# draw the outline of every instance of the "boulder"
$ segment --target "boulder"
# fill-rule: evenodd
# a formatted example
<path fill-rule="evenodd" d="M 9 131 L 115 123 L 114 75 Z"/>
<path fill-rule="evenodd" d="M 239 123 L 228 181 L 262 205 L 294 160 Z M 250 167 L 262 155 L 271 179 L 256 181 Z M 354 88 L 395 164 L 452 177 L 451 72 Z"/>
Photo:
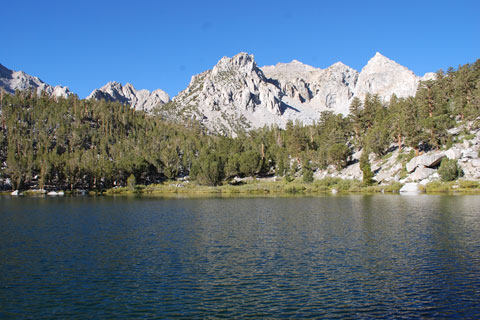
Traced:
<path fill-rule="evenodd" d="M 478 159 L 472 159 L 471 164 L 473 167 L 480 167 L 480 159 L 476 158 Z"/>
<path fill-rule="evenodd" d="M 407 180 L 415 182 L 416 181 L 420 181 L 426 179 L 435 173 L 437 171 L 434 169 L 428 168 L 424 166 L 418 166 L 415 171 L 411 174 L 409 176 L 407 179 Z"/>
<path fill-rule="evenodd" d="M 445 152 L 445 156 L 449 159 L 459 159 L 461 156 L 462 155 L 461 150 L 460 150 L 456 148 L 450 148 Z"/>
<path fill-rule="evenodd" d="M 407 183 L 400 189 L 400 193 L 403 194 L 417 194 L 421 192 L 419 188 L 418 187 L 418 183 Z"/>
<path fill-rule="evenodd" d="M 438 165 L 445 156 L 445 152 L 432 152 L 419 156 L 415 157 L 408 162 L 406 166 L 407 171 L 410 173 L 414 171 L 418 166 L 433 167 Z"/>
<path fill-rule="evenodd" d="M 478 158 L 478 152 L 471 149 L 465 149 L 467 150 L 462 150 L 462 158 L 466 158 L 473 159 Z"/>
<path fill-rule="evenodd" d="M 388 169 L 382 170 L 373 178 L 379 182 L 388 182 L 393 180 L 397 181 L 398 179 L 399 178 L 394 175 L 396 174 L 402 169 L 402 165 L 403 164 L 399 163 Z"/>
<path fill-rule="evenodd" d="M 361 170 L 360 169 L 360 165 L 358 162 L 354 164 L 347 167 L 341 171 L 341 174 L 342 178 L 347 179 L 357 179 L 361 180 L 363 176 L 363 174 Z"/>

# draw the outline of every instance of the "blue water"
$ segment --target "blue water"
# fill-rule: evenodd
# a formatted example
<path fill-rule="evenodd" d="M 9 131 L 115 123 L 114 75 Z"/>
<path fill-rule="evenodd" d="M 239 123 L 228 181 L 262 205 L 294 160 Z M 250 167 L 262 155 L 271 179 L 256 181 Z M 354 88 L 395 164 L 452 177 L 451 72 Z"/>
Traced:
<path fill-rule="evenodd" d="M 101 318 L 353 318 L 480 318 L 480 196 L 395 196 L 379 195 L 375 196 L 337 196 L 293 198 L 175 199 L 99 198 L 22 198 L 0 197 L 0 318 L 96 319 Z"/>

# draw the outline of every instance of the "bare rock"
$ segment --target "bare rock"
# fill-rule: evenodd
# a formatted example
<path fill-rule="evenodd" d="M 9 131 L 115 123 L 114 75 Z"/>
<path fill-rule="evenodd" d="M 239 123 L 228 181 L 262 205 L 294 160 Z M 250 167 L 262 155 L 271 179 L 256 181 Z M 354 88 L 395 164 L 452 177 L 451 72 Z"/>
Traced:
<path fill-rule="evenodd" d="M 417 194 L 421 192 L 419 188 L 418 187 L 418 183 L 413 183 L 406 183 L 400 190 L 400 194 Z"/>
<path fill-rule="evenodd" d="M 304 124 L 310 124 L 319 120 L 321 112 L 330 111 L 347 115 L 352 99 L 356 96 L 363 98 L 366 93 L 378 93 L 384 100 L 388 100 L 393 92 L 401 97 L 414 95 L 420 79 L 407 69 L 379 54 L 372 58 L 361 73 L 339 62 L 325 69 L 312 67 L 295 60 L 288 63 L 279 63 L 274 66 L 265 66 L 260 68 L 256 65 L 253 55 L 241 53 L 231 58 L 223 57 L 213 68 L 193 77 L 188 87 L 173 99 L 176 114 L 183 114 L 193 118 L 202 119 L 203 124 L 213 132 L 235 135 L 236 131 L 273 125 L 284 128 L 288 121 L 298 121 Z"/>
<path fill-rule="evenodd" d="M 406 97 L 415 95 L 419 83 L 422 78 L 418 77 L 411 71 L 392 60 L 389 59 L 377 52 L 375 56 L 370 60 L 360 73 L 358 78 L 358 82 L 354 92 L 355 96 L 362 101 L 367 93 L 373 94 L 377 94 L 387 102 L 394 93 L 398 97 Z M 429 74 L 423 79 L 427 79 L 433 76 Z"/>
<path fill-rule="evenodd" d="M 408 176 L 407 180 L 410 181 L 414 182 L 419 181 L 426 179 L 435 173 L 437 171 L 434 169 L 428 168 L 424 166 L 418 166 L 413 173 Z"/>
<path fill-rule="evenodd" d="M 445 156 L 449 159 L 459 159 L 462 155 L 461 150 L 458 149 L 454 147 L 452 147 L 445 152 Z"/>
<path fill-rule="evenodd" d="M 151 111 L 154 107 L 162 105 L 170 101 L 170 99 L 167 93 L 160 89 L 155 90 L 152 92 L 144 89 L 140 90 L 136 90 L 132 85 L 128 83 L 124 86 L 117 82 L 108 82 L 106 85 L 99 89 L 95 89 L 86 99 L 91 99 L 113 101 L 117 101 L 123 104 L 129 104 L 133 108 L 137 110 Z"/>
<path fill-rule="evenodd" d="M 480 159 L 476 158 L 478 159 L 472 159 L 471 164 L 473 167 L 480 167 Z"/>
<path fill-rule="evenodd" d="M 344 179 L 353 179 L 360 180 L 363 178 L 363 174 L 361 170 L 360 169 L 360 165 L 358 162 L 345 168 L 341 171 L 341 177 Z"/>
<path fill-rule="evenodd" d="M 15 71 L 11 70 L 0 64 L 0 89 L 2 89 L 9 93 L 13 94 L 17 90 L 33 90 L 39 95 L 44 92 L 51 96 L 56 97 L 62 97 L 66 98 L 71 93 L 68 87 L 60 86 L 52 86 L 44 82 L 37 77 L 29 75 L 22 71 Z"/>
<path fill-rule="evenodd" d="M 461 151 L 462 157 L 462 158 L 473 159 L 478 158 L 478 151 L 473 150 L 470 148 L 466 149 Z"/>
<path fill-rule="evenodd" d="M 444 156 L 445 158 L 445 153 L 443 152 L 432 152 L 419 156 L 415 157 L 409 161 L 406 165 L 406 168 L 409 173 L 413 172 L 418 166 L 433 167 L 439 164 Z"/>

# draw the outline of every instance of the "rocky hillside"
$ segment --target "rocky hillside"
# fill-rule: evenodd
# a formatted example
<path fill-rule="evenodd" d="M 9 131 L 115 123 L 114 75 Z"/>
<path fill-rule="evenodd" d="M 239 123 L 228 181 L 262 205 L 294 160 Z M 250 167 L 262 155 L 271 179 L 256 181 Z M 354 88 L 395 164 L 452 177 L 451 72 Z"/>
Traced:
<path fill-rule="evenodd" d="M 295 60 L 289 63 L 280 63 L 274 66 L 257 67 L 253 55 L 241 53 L 231 58 L 223 57 L 214 68 L 193 77 L 188 87 L 173 99 L 173 104 L 169 105 L 170 110 L 175 109 L 177 114 L 191 116 L 201 120 L 212 132 L 228 134 L 246 128 L 256 128 L 274 124 L 284 127 L 289 120 L 310 124 L 318 120 L 321 111 L 331 111 L 335 113 L 348 114 L 351 101 L 355 97 L 362 99 L 367 93 L 378 94 L 384 101 L 388 101 L 392 94 L 402 97 L 413 96 L 421 80 L 433 79 L 434 74 L 430 73 L 422 77 L 416 76 L 413 72 L 378 53 L 370 60 L 360 73 L 353 69 L 339 62 L 325 69 L 314 68 Z"/>
<path fill-rule="evenodd" d="M 145 89 L 137 90 L 129 83 L 124 86 L 117 82 L 108 82 L 107 84 L 99 89 L 95 89 L 87 98 L 88 99 L 104 100 L 111 101 L 117 101 L 125 104 L 129 104 L 137 110 L 151 111 L 154 107 L 162 105 L 170 101 L 170 97 L 165 91 L 158 89 L 151 92 Z"/>
<path fill-rule="evenodd" d="M 440 176 L 438 170 L 442 159 L 446 158 L 452 160 L 456 160 L 461 171 L 461 175 L 462 179 L 476 181 L 480 180 L 480 129 L 470 129 L 474 122 L 465 123 L 447 131 L 452 136 L 456 142 L 450 148 L 445 147 L 441 150 L 434 150 L 425 152 L 418 156 L 414 156 L 414 152 L 412 148 L 407 147 L 400 150 L 393 143 L 390 148 L 392 151 L 381 157 L 377 157 L 372 153 L 369 158 L 372 165 L 371 169 L 374 173 L 374 179 L 379 183 L 384 185 L 395 182 L 400 183 L 407 187 L 403 190 L 410 192 L 416 192 L 421 191 L 422 187 L 433 181 L 440 181 Z M 354 179 L 359 180 L 363 179 L 359 161 L 362 151 L 352 155 L 352 163 L 341 170 L 337 170 L 333 165 L 324 170 L 318 170 L 315 174 L 316 179 L 322 179 L 328 177 L 340 178 L 348 180 Z"/>
<path fill-rule="evenodd" d="M 57 97 L 67 97 L 71 93 L 67 87 L 61 86 L 52 86 L 44 82 L 37 77 L 29 75 L 22 71 L 14 71 L 7 68 L 0 64 L 0 88 L 4 90 L 9 93 L 15 93 L 16 90 L 26 90 L 35 89 L 39 95 L 43 91 L 47 92 L 50 95 Z"/>

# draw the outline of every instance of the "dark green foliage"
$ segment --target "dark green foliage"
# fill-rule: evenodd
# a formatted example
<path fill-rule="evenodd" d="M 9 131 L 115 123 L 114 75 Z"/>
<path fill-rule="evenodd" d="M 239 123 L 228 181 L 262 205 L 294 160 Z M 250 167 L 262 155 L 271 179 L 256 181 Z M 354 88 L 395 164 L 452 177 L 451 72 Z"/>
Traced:
<path fill-rule="evenodd" d="M 348 157 L 350 153 L 350 151 L 347 145 L 339 143 L 337 143 L 330 146 L 327 151 L 328 156 L 328 162 L 335 165 L 338 170 L 339 170 L 346 166 Z"/>
<path fill-rule="evenodd" d="M 204 185 L 213 186 L 217 185 L 221 182 L 222 178 L 222 162 L 220 158 L 213 153 L 206 152 L 202 153 L 194 163 L 191 170 L 191 174 L 192 178 L 196 180 L 199 184 Z"/>
<path fill-rule="evenodd" d="M 127 182 L 127 186 L 131 191 L 135 190 L 136 184 L 136 179 L 134 175 L 132 174 L 128 177 Z"/>
<path fill-rule="evenodd" d="M 371 185 L 374 183 L 373 176 L 373 172 L 372 172 L 370 163 L 368 157 L 369 152 L 366 151 L 368 150 L 364 150 L 360 158 L 360 168 L 363 174 L 363 178 L 362 180 L 365 185 Z"/>
<path fill-rule="evenodd" d="M 249 150 L 242 153 L 239 158 L 239 170 L 241 175 L 247 176 L 251 176 L 255 175 L 258 169 L 260 160 L 260 155 L 256 152 L 253 150 Z"/>
<path fill-rule="evenodd" d="M 443 158 L 442 161 L 438 170 L 438 172 L 440 176 L 443 181 L 451 181 L 455 180 L 462 175 L 462 171 L 460 167 L 458 165 L 457 160 L 453 159 Z"/>
<path fill-rule="evenodd" d="M 311 168 L 309 163 L 305 163 L 302 169 L 302 173 L 303 181 L 309 183 L 313 182 L 314 181 L 313 172 L 312 168 Z"/>
<path fill-rule="evenodd" d="M 296 174 L 297 167 L 301 162 L 303 179 L 310 182 L 313 168 L 326 169 L 330 164 L 340 169 L 346 166 L 351 153 L 362 148 L 380 155 L 385 154 L 393 142 L 401 149 L 403 145 L 414 148 L 415 152 L 449 146 L 454 142 L 447 132 L 458 120 L 476 120 L 480 115 L 480 59 L 474 63 L 437 73 L 437 79 L 422 83 L 415 97 L 403 99 L 392 96 L 389 105 L 385 105 L 377 95 L 367 95 L 364 100 L 353 99 L 348 117 L 330 112 L 322 112 L 316 124 L 305 126 L 298 122 L 289 122 L 284 130 L 274 126 L 239 133 L 237 138 L 209 135 L 199 122 L 188 118 L 184 125 L 167 121 L 163 119 L 181 119 L 182 115 L 171 115 L 174 102 L 159 108 L 154 115 L 132 110 L 128 105 L 103 101 L 81 100 L 75 95 L 64 98 L 52 98 L 45 94 L 37 95 L 28 91 L 0 95 L 0 178 L 10 178 L 14 188 L 77 189 L 99 190 L 116 186 L 146 185 L 189 175 L 201 184 L 216 185 L 235 176 L 248 176 L 287 175 L 286 181 Z M 365 183 L 371 184 L 373 175 L 367 158 L 362 158 L 361 165 Z M 458 166 L 442 163 L 445 179 L 459 176 Z"/>

